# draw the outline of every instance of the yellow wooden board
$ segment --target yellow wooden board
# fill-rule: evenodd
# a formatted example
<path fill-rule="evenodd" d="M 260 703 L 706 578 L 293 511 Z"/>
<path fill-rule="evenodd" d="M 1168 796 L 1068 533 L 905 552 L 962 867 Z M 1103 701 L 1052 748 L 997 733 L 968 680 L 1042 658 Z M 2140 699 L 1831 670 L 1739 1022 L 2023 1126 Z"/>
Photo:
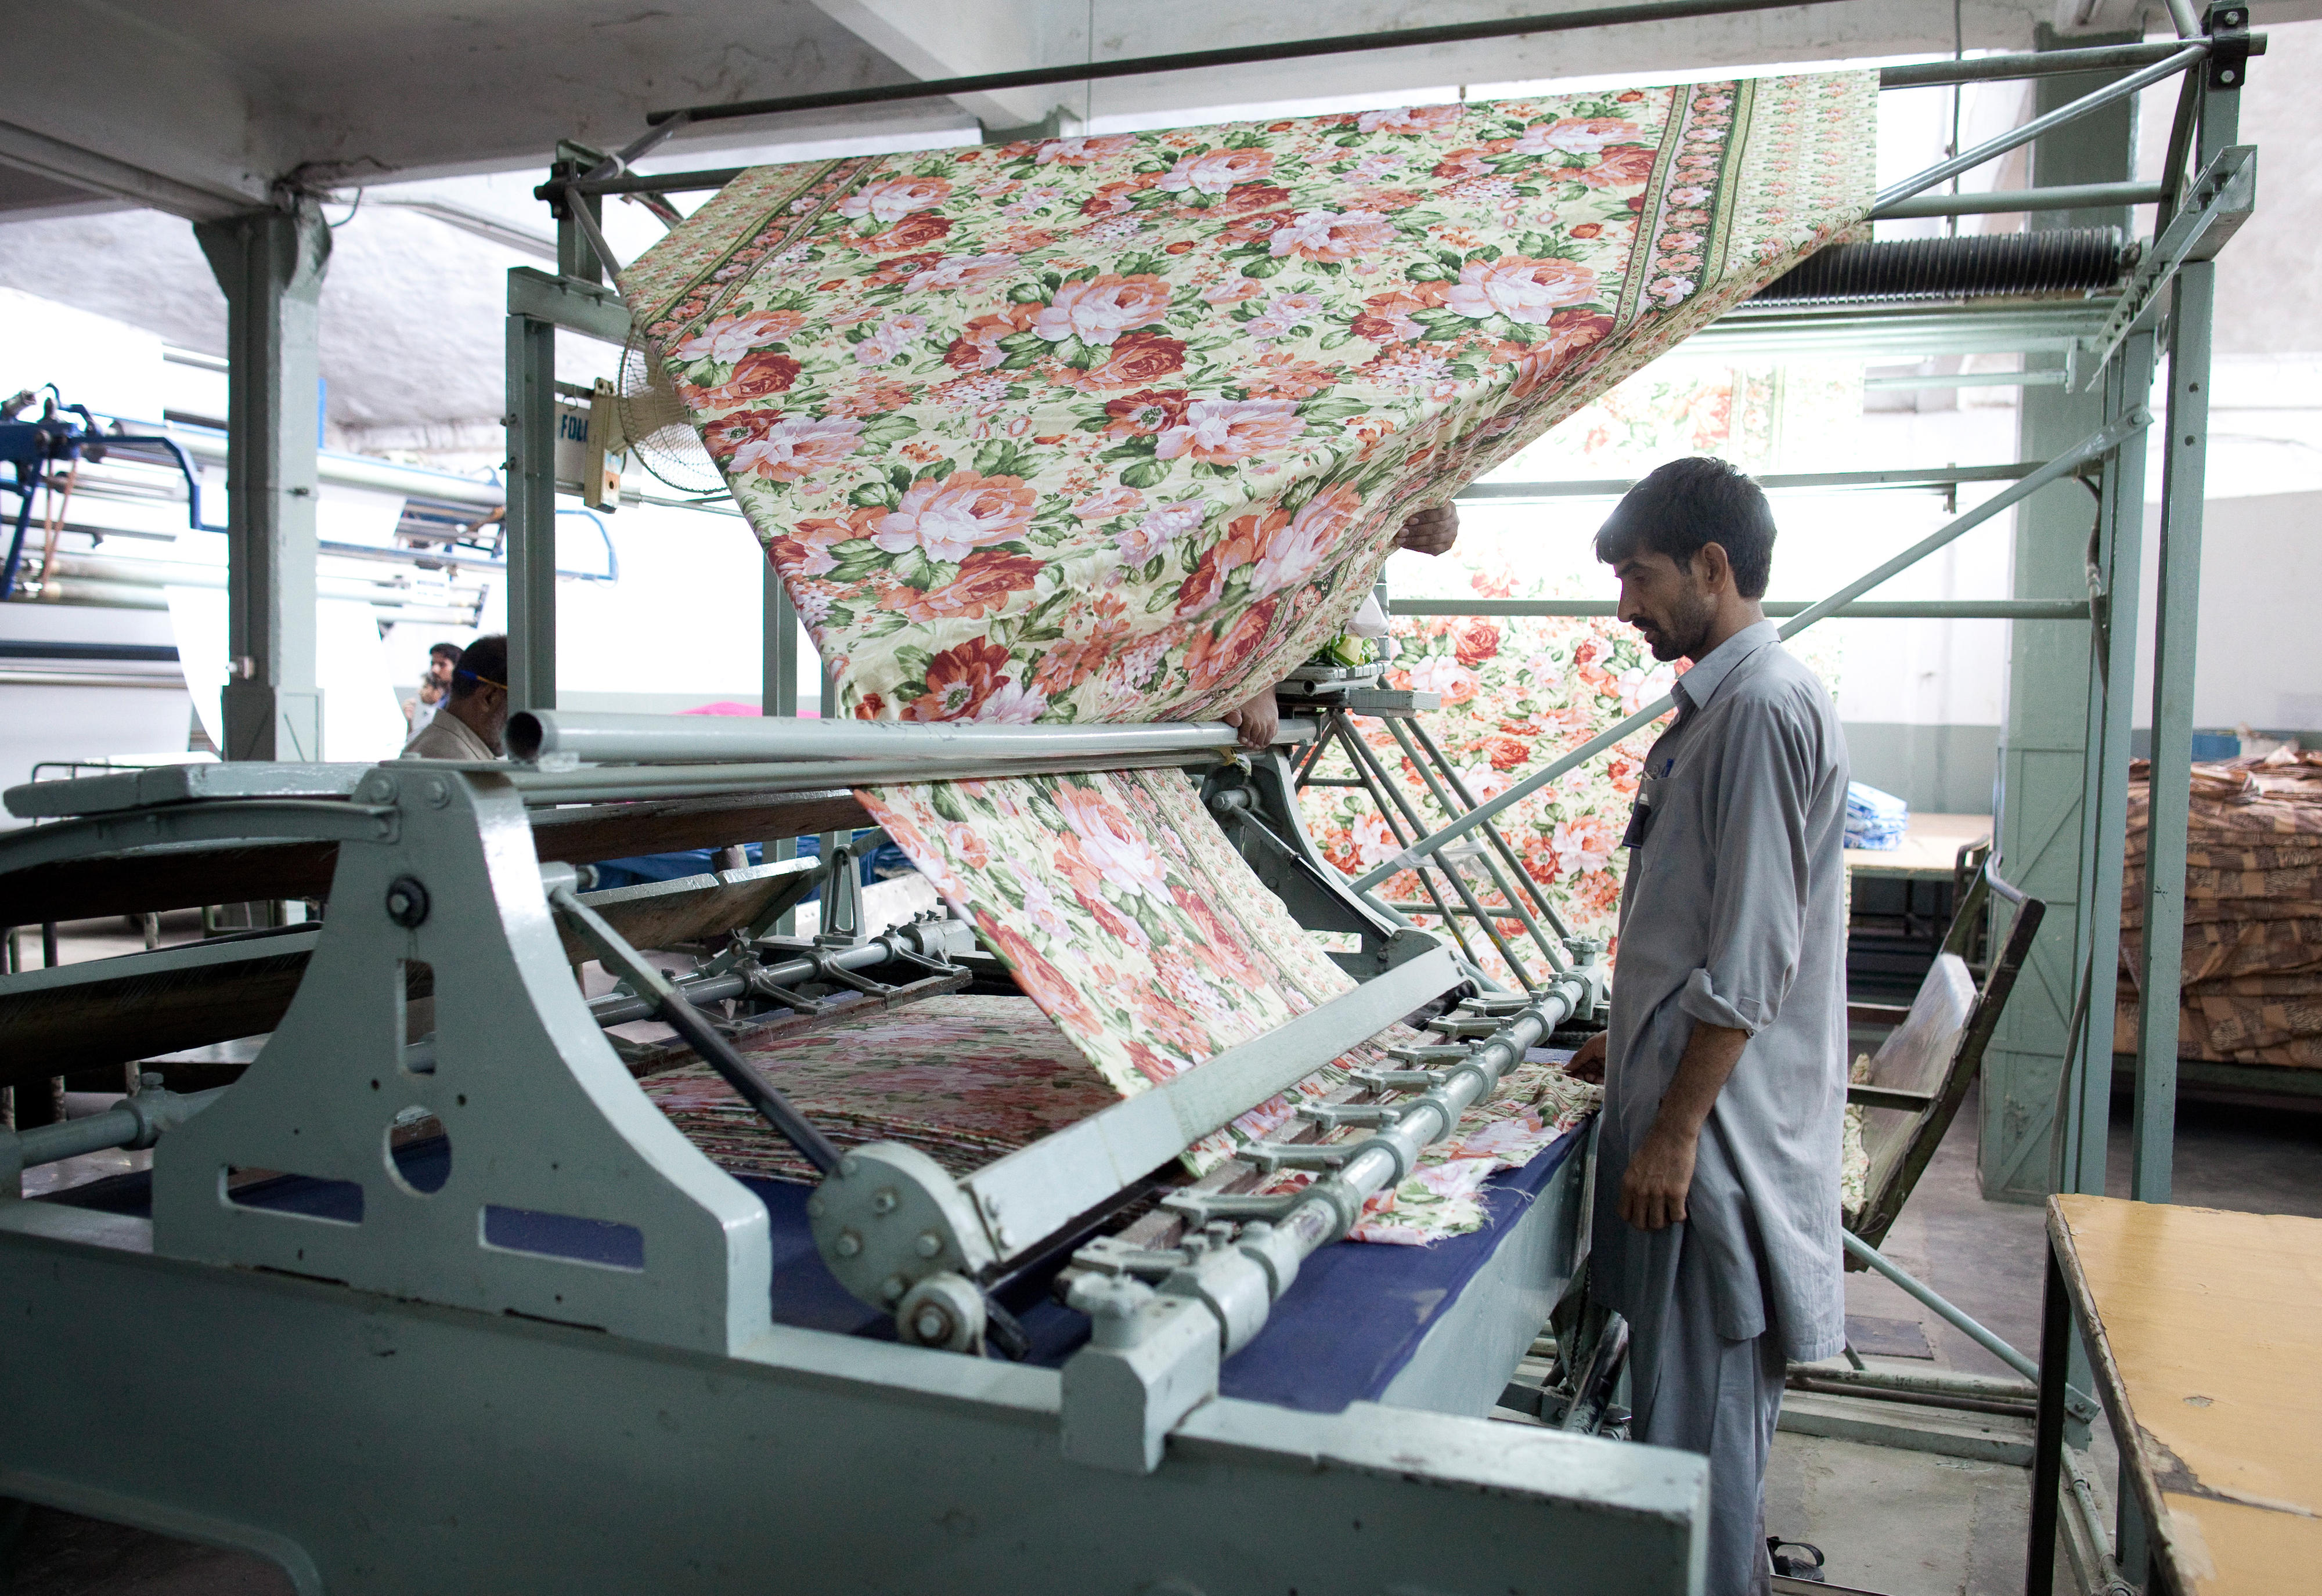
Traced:
<path fill-rule="evenodd" d="M 2134 1443 L 2160 1495 L 2168 1521 L 2155 1537 L 2184 1591 L 2221 1596 L 2322 1590 L 2322 1221 L 2065 1195 L 2052 1200 L 2094 1315 L 2089 1336 L 2135 1430 Z"/>
<path fill-rule="evenodd" d="M 1910 815 L 1901 846 L 1891 850 L 1847 849 L 1844 853 L 1845 864 L 1858 874 L 1868 875 L 1952 878 L 1961 847 L 1991 837 L 1994 819 L 1989 816 L 1915 813 Z"/>

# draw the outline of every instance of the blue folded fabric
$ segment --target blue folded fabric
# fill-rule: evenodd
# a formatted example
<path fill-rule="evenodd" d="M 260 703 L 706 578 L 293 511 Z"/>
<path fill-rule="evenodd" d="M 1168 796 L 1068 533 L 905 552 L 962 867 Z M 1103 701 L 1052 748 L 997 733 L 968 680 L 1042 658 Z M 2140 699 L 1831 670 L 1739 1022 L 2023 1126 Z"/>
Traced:
<path fill-rule="evenodd" d="M 1891 850 L 1900 847 L 1908 825 L 1908 805 L 1904 799 L 1860 782 L 1849 782 L 1845 807 L 1844 846 L 1854 849 Z"/>

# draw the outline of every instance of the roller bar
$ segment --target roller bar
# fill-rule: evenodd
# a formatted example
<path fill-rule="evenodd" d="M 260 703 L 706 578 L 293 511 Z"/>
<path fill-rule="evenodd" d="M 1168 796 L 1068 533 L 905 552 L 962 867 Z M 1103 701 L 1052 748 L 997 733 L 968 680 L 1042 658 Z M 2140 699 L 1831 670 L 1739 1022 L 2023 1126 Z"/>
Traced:
<path fill-rule="evenodd" d="M 1162 753 L 1200 754 L 1233 746 L 1239 734 L 1221 722 L 1194 722 L 1129 725 L 993 725 L 971 722 L 895 723 L 769 717 L 718 717 L 541 710 L 521 711 L 508 720 L 505 738 L 514 757 L 535 762 L 560 755 L 597 763 L 706 764 L 721 762 L 875 762 L 923 759 L 950 765 L 970 761 L 1005 762 Z"/>

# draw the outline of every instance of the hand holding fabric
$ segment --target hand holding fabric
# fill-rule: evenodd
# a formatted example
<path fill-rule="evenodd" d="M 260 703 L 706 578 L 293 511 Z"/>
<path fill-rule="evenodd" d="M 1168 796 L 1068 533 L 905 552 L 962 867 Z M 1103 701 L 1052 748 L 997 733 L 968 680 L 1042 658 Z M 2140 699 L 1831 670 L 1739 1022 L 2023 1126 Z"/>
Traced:
<path fill-rule="evenodd" d="M 1601 1084 L 1604 1078 L 1607 1055 L 1607 1033 L 1600 1031 L 1586 1039 L 1566 1064 L 1567 1072 L 1580 1081 L 1592 1084 Z"/>
<path fill-rule="evenodd" d="M 1237 708 L 1229 711 L 1221 717 L 1226 724 L 1239 728 L 1240 746 L 1251 752 L 1260 752 L 1271 746 L 1279 729 L 1279 712 L 1274 687 L 1268 687 Z"/>
<path fill-rule="evenodd" d="M 1397 548 L 1438 557 L 1450 551 L 1459 534 L 1457 509 L 1449 505 L 1417 511 L 1405 520 L 1396 543 Z"/>

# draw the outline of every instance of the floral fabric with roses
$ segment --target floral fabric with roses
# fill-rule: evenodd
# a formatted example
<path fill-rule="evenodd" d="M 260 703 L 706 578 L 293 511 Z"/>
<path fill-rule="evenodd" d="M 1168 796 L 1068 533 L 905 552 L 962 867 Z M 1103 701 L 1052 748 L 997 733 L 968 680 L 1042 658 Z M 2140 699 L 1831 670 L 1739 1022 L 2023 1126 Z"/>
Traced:
<path fill-rule="evenodd" d="M 893 1139 L 924 1151 L 955 1175 L 964 1174 L 1117 1102 L 1120 1096 L 1031 1002 L 1020 998 L 955 995 L 933 998 L 746 1047 L 744 1056 L 841 1147 Z M 639 1084 L 645 1094 L 706 1155 L 729 1170 L 809 1183 L 820 1178 L 809 1163 L 707 1064 L 697 1064 L 645 1078 Z"/>
<path fill-rule="evenodd" d="M 1044 141 L 756 169 L 734 181 L 621 275 L 623 293 L 788 586 L 850 713 L 869 719 L 1151 720 L 1210 716 L 1240 702 L 1334 634 L 1370 587 L 1400 527 L 1861 218 L 1871 198 L 1876 79 L 1851 73 L 1632 89 Z"/>
<path fill-rule="evenodd" d="M 843 1148 L 882 1140 L 899 1141 L 925 1152 L 954 1175 L 964 1175 L 1119 1101 L 1117 1090 L 1031 1002 L 1022 998 L 943 996 L 746 1048 L 745 1057 Z M 1602 1093 L 1545 1064 L 1532 1062 L 1511 1073 L 1491 1102 L 1469 1109 L 1454 1137 L 1428 1150 L 1403 1189 L 1373 1199 L 1353 1239 L 1416 1245 L 1480 1227 L 1485 1216 L 1474 1193 L 1488 1172 L 1525 1163 L 1590 1113 Z M 808 1184 L 818 1172 L 706 1063 L 646 1077 L 640 1088 L 688 1138 L 723 1169 Z M 1287 1190 L 1277 1179 L 1263 1190 Z"/>
<path fill-rule="evenodd" d="M 1012 971 L 1016 980 L 1121 1097 L 1148 1090 L 1353 988 L 1353 980 L 1334 965 L 1231 849 L 1182 772 L 1168 770 L 1062 775 L 859 789 L 864 807 Z M 1415 1044 L 1417 1035 L 1399 1025 L 1196 1145 L 1187 1161 L 1197 1173 L 1217 1166 L 1239 1140 L 1274 1135 L 1292 1120 L 1296 1102 L 1340 1085 L 1344 1065 L 1385 1062 L 1381 1045 Z"/>

